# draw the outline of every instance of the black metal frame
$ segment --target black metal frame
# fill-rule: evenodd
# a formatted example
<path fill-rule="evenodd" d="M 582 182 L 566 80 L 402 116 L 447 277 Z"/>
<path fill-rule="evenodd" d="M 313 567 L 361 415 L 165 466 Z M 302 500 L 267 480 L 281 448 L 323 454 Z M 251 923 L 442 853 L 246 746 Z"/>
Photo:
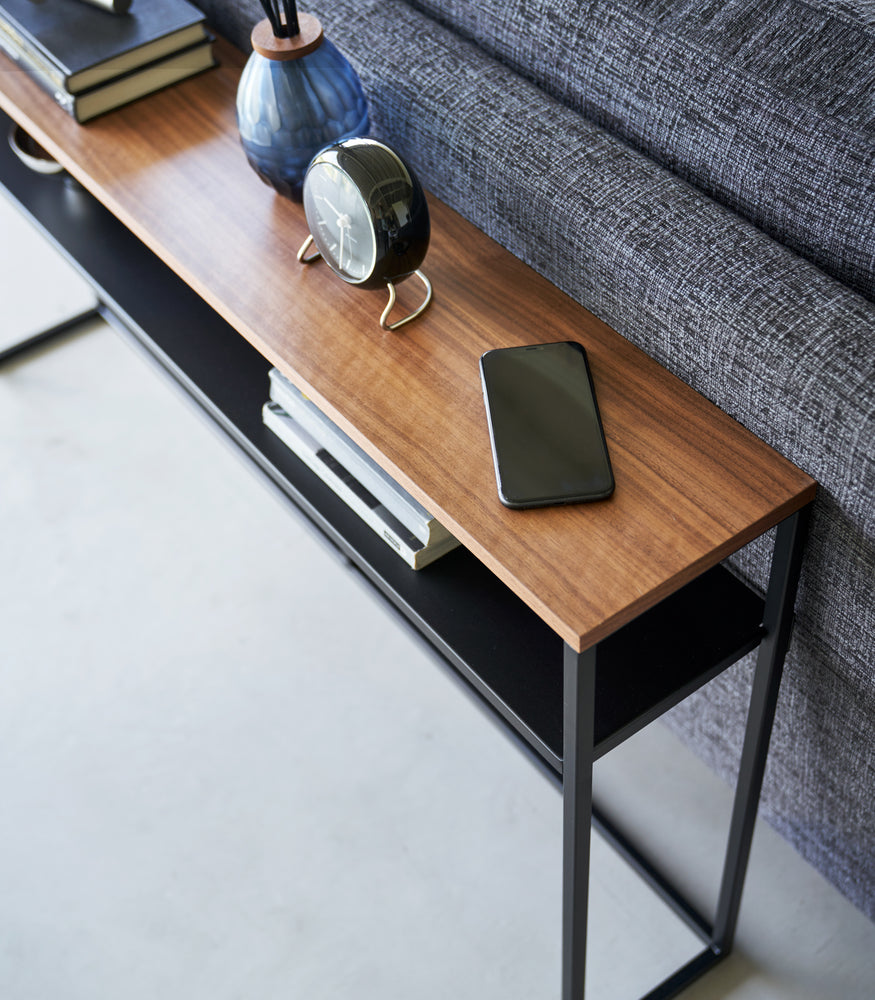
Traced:
<path fill-rule="evenodd" d="M 78 327 L 100 316 L 101 310 L 99 304 L 84 311 L 70 316 L 57 324 L 24 338 L 17 342 L 9 345 L 0 351 L 0 365 L 30 351 L 54 338 L 73 331 Z"/>
<path fill-rule="evenodd" d="M 709 923 L 627 839 L 594 806 L 592 796 L 592 769 L 596 756 L 593 737 L 599 646 L 578 653 L 566 644 L 564 663 L 564 734 L 563 807 L 564 816 L 562 1000 L 580 1000 L 584 996 L 591 826 L 592 822 L 664 900 L 708 946 L 703 951 L 644 996 L 641 1000 L 661 1000 L 674 996 L 727 955 L 733 944 L 783 667 L 792 629 L 793 611 L 810 509 L 809 505 L 778 524 L 763 621 L 764 634 L 759 647 L 716 913 L 713 923 Z"/>
<path fill-rule="evenodd" d="M 577 654 L 464 548 L 455 550 L 421 573 L 414 573 L 263 425 L 260 416 L 268 385 L 268 362 L 128 231 L 122 223 L 70 178 L 34 175 L 7 151 L 0 150 L 0 181 L 55 246 L 90 280 L 100 303 L 97 310 L 179 386 L 252 463 L 279 495 L 318 530 L 319 537 L 364 575 L 482 705 L 564 791 L 564 841 L 562 1000 L 581 1000 L 584 994 L 591 827 L 593 823 L 706 944 L 704 950 L 647 995 L 648 1000 L 673 996 L 727 954 L 732 945 L 784 657 L 788 645 L 808 508 L 790 516 L 778 527 L 766 602 L 722 567 L 714 567 L 593 648 Z M 592 803 L 592 766 L 598 759 L 758 646 L 759 654 L 715 921 L 707 921 Z M 5 352 L 2 361 L 34 345 L 31 339 Z M 0 113 L 0 131 L 8 120 Z"/>

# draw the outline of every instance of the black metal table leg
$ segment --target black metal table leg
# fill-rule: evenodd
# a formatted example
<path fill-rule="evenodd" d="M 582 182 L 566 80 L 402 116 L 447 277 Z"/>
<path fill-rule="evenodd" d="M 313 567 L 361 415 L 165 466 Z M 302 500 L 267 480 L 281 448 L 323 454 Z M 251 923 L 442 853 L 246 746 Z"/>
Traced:
<path fill-rule="evenodd" d="M 94 306 L 82 312 L 72 316 L 49 328 L 27 337 L 18 342 L 0 350 L 0 365 L 14 357 L 22 354 L 48 340 L 71 330 L 85 322 L 101 316 L 99 305 Z"/>
<path fill-rule="evenodd" d="M 720 890 L 712 933 L 701 918 L 694 920 L 694 928 L 710 943 L 706 949 L 647 995 L 648 1000 L 675 996 L 732 949 L 784 662 L 791 635 L 794 605 L 811 506 L 789 516 L 778 526 L 763 619 L 764 637 L 759 647 Z M 566 645 L 564 655 L 564 705 L 563 782 L 564 826 L 562 1000 L 584 1000 L 591 823 L 593 819 L 592 784 L 595 685 L 598 646 L 579 654 Z M 623 847 L 623 836 L 614 831 L 613 838 Z"/>
<path fill-rule="evenodd" d="M 562 955 L 562 1000 L 581 1000 L 584 996 L 592 805 L 592 771 L 594 752 L 594 712 L 597 647 L 578 653 L 566 644 L 564 654 L 564 670 L 563 841 L 563 928 Z"/>
<path fill-rule="evenodd" d="M 785 519 L 777 529 L 764 615 L 765 636 L 759 648 L 727 846 L 726 858 L 714 925 L 713 946 L 717 952 L 726 953 L 732 948 L 751 845 L 784 661 L 789 644 L 793 618 L 793 611 L 810 510 L 809 506 Z"/>

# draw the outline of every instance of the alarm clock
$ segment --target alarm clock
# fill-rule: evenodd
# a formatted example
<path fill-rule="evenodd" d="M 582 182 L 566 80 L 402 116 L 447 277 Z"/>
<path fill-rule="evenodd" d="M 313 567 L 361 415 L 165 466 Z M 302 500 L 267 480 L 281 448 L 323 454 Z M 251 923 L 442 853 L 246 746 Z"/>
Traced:
<path fill-rule="evenodd" d="M 421 184 L 401 156 L 383 142 L 367 138 L 352 138 L 327 146 L 311 160 L 303 181 L 303 203 L 310 234 L 298 253 L 298 261 L 308 264 L 322 258 L 342 280 L 362 288 L 388 287 L 389 302 L 380 319 L 381 328 L 394 330 L 422 314 L 432 300 L 432 285 L 419 269 L 428 249 L 430 230 L 428 207 Z M 395 285 L 414 274 L 423 284 L 426 292 L 424 301 L 413 313 L 392 324 L 387 321 L 395 303 Z"/>

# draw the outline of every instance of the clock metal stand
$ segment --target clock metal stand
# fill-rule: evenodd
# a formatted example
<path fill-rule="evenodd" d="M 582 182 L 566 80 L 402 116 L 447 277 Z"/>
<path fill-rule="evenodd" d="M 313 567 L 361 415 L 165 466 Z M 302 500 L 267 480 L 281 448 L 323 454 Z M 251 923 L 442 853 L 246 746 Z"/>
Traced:
<path fill-rule="evenodd" d="M 419 317 L 431 303 L 433 296 L 433 288 L 431 282 L 420 269 L 416 269 L 413 273 L 422 283 L 425 289 L 425 297 L 421 304 L 413 311 L 403 318 L 392 323 L 388 322 L 389 317 L 396 304 L 397 297 L 395 283 L 389 279 L 386 283 L 389 295 L 389 300 L 379 319 L 380 327 L 386 330 L 393 331 Z M 312 235 L 308 235 L 297 254 L 298 261 L 305 264 L 312 264 L 323 257 L 318 250 L 308 255 L 308 251 L 314 242 Z"/>

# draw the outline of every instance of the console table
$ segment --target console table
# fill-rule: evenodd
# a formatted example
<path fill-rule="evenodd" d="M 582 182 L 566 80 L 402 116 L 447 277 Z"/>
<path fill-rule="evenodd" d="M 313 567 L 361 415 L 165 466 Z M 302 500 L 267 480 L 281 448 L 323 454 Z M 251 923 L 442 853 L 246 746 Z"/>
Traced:
<path fill-rule="evenodd" d="M 235 130 L 234 99 L 243 56 L 219 40 L 219 68 L 79 127 L 6 58 L 0 55 L 0 107 L 62 163 L 69 175 L 43 176 L 30 172 L 3 146 L 0 182 L 94 285 L 104 313 L 185 389 L 294 506 L 312 521 L 443 656 L 492 714 L 512 731 L 564 790 L 564 836 L 562 999 L 583 997 L 591 822 L 599 823 L 606 835 L 703 940 L 701 953 L 647 995 L 671 997 L 727 953 L 732 945 L 801 561 L 806 517 L 815 493 L 815 482 L 436 199 L 431 199 L 432 243 L 424 268 L 435 287 L 435 302 L 422 318 L 394 334 L 377 325 L 386 297 L 344 285 L 325 267 L 300 267 L 294 257 L 307 232 L 303 211 L 262 185 L 246 162 Z M 594 761 L 758 646 L 757 667 L 716 916 L 706 919 L 593 807 L 591 776 Z M 508 511 L 497 499 L 478 372 L 479 354 L 490 348 L 561 339 L 580 340 L 589 354 L 616 477 L 616 495 L 602 503 L 526 511 Z M 276 365 L 462 541 L 463 547 L 414 573 L 261 424 L 269 366 Z M 766 600 L 720 566 L 722 559 L 778 525 Z"/>

